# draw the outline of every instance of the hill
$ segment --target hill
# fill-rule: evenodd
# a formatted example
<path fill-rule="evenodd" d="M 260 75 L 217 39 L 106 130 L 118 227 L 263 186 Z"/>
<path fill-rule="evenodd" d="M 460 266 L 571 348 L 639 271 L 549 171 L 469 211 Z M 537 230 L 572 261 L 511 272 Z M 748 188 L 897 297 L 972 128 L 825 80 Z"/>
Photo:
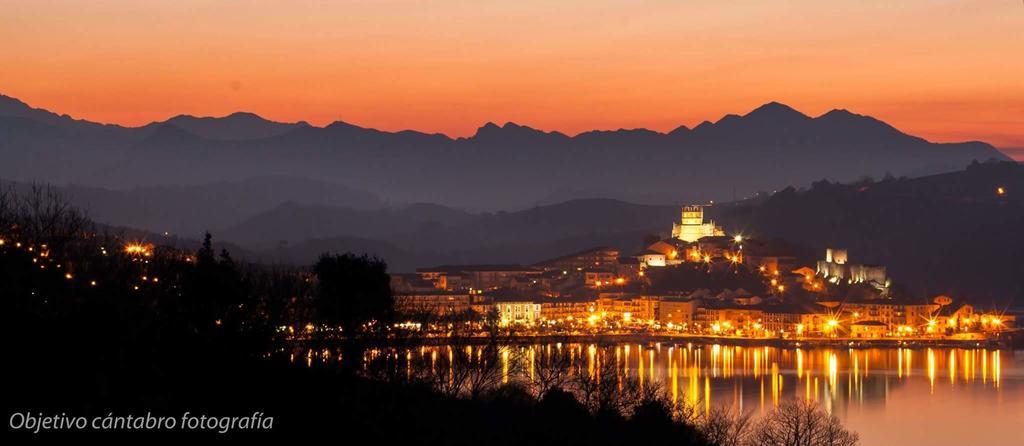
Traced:
<path fill-rule="evenodd" d="M 1024 300 L 1024 218 L 1024 165 L 1008 162 L 975 164 L 961 171 L 912 179 L 887 179 L 882 181 L 842 184 L 820 181 L 804 191 L 788 188 L 758 203 L 747 203 L 719 209 L 719 218 L 724 224 L 755 236 L 781 237 L 807 246 L 848 248 L 852 262 L 887 264 L 891 276 L 914 292 L 928 295 L 943 294 L 966 297 L 979 304 L 1005 303 Z"/>

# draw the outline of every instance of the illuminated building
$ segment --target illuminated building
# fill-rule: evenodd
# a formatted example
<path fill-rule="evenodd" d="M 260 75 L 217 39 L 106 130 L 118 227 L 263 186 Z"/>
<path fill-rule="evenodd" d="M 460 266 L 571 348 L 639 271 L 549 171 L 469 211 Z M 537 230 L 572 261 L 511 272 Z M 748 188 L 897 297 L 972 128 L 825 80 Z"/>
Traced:
<path fill-rule="evenodd" d="M 572 320 L 585 321 L 589 315 L 597 312 L 597 303 L 595 298 L 547 298 L 539 301 L 540 305 L 540 315 L 543 320 L 563 322 Z"/>
<path fill-rule="evenodd" d="M 680 223 L 673 225 L 672 236 L 674 238 L 688 242 L 694 242 L 703 237 L 720 236 L 724 236 L 725 232 L 712 221 L 705 223 L 703 216 L 703 206 L 699 205 L 691 205 L 682 207 Z"/>
<path fill-rule="evenodd" d="M 617 285 L 616 281 L 617 277 L 615 273 L 604 269 L 594 268 L 587 268 L 583 270 L 585 286 L 591 288 L 599 288 Z"/>
<path fill-rule="evenodd" d="M 498 300 L 494 302 L 494 307 L 503 325 L 532 325 L 538 323 L 541 319 L 541 304 L 533 301 L 536 299 L 517 299 L 515 300 Z"/>
<path fill-rule="evenodd" d="M 676 326 L 692 326 L 695 320 L 695 316 L 701 300 L 693 299 L 667 298 L 658 302 L 658 315 L 657 320 L 664 325 L 671 323 Z"/>
<path fill-rule="evenodd" d="M 602 296 L 597 301 L 597 311 L 604 317 L 615 319 L 626 319 L 625 315 L 629 314 L 628 318 L 638 322 L 655 320 L 659 309 L 659 298 L 651 296 Z"/>
<path fill-rule="evenodd" d="M 889 330 L 888 326 L 884 323 L 877 321 L 870 320 L 864 321 L 855 322 L 850 325 L 850 335 L 854 338 L 880 338 L 885 336 Z"/>
<path fill-rule="evenodd" d="M 645 248 L 645 252 L 651 252 L 661 254 L 664 258 L 665 265 L 676 265 L 688 260 L 687 253 L 690 248 L 689 244 L 674 238 L 668 238 L 670 239 L 660 240 L 649 245 Z"/>
<path fill-rule="evenodd" d="M 648 249 L 637 254 L 636 257 L 644 267 L 662 267 L 666 266 L 667 256 L 662 253 Z"/>
<path fill-rule="evenodd" d="M 722 302 L 706 302 L 697 312 L 697 319 L 698 323 L 705 327 L 712 327 L 716 326 L 720 327 L 724 334 L 733 334 L 736 330 L 751 329 L 755 323 L 759 323 L 763 318 L 763 310 L 757 306 L 745 306 Z"/>

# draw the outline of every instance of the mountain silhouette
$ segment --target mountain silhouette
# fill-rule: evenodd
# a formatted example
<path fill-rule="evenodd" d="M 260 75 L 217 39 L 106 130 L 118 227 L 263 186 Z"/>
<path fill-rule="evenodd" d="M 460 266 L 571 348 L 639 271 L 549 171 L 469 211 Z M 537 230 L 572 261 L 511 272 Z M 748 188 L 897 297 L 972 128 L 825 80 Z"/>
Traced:
<path fill-rule="evenodd" d="M 266 138 L 283 134 L 296 128 L 310 125 L 303 121 L 295 123 L 283 123 L 267 120 L 253 113 L 237 112 L 220 118 L 206 117 L 197 117 L 189 115 L 180 115 L 163 122 L 167 124 L 171 124 L 195 135 L 209 139 L 224 140 L 242 140 Z"/>
<path fill-rule="evenodd" d="M 813 118 L 779 102 L 770 102 L 747 113 L 730 115 L 692 128 L 680 126 L 667 134 L 644 129 L 594 130 L 571 136 L 514 123 L 482 125 L 471 137 L 457 138 L 408 130 L 393 133 L 337 121 L 322 128 L 300 123 L 277 123 L 246 112 L 215 118 L 181 116 L 135 128 L 91 123 L 35 108 L 13 98 L 1 97 L 0 108 L 0 153 L 7 162 L 0 166 L 0 177 L 15 180 L 43 180 L 117 189 L 145 186 L 195 185 L 268 176 L 286 176 L 341 183 L 377 194 L 396 203 L 431 202 L 464 209 L 485 210 L 525 208 L 570 191 L 607 191 L 606 198 L 654 204 L 732 200 L 824 178 L 849 182 L 866 175 L 916 176 L 958 170 L 973 161 L 1010 159 L 990 145 L 980 142 L 934 143 L 906 134 L 881 121 L 838 109 Z"/>

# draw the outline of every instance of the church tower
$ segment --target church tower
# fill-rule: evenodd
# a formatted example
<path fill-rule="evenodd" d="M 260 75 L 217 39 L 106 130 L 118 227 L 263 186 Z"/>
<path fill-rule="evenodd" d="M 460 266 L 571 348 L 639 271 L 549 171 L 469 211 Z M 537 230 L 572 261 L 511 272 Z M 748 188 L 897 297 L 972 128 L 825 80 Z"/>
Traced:
<path fill-rule="evenodd" d="M 684 226 L 691 225 L 698 226 L 703 224 L 703 207 L 699 205 L 692 205 L 682 207 L 681 220 L 681 224 Z"/>
<path fill-rule="evenodd" d="M 682 207 L 680 223 L 673 225 L 672 237 L 688 242 L 693 242 L 703 237 L 724 235 L 724 231 L 712 222 L 705 223 L 703 216 L 703 206 L 699 205 L 691 205 Z"/>

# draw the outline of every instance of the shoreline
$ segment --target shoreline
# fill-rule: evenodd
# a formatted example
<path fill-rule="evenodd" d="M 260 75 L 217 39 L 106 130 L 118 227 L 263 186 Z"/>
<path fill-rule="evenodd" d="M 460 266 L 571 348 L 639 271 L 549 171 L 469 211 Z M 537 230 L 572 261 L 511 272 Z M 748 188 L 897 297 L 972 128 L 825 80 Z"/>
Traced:
<path fill-rule="evenodd" d="M 496 338 L 499 344 L 518 345 L 557 343 L 584 343 L 609 344 L 636 343 L 640 344 L 663 343 L 690 343 L 702 345 L 715 344 L 746 346 L 769 346 L 783 348 L 828 347 L 863 348 L 926 348 L 930 347 L 951 348 L 983 348 L 1016 349 L 1024 348 L 1019 339 L 1012 337 L 977 340 L 912 338 L 894 339 L 826 338 L 804 338 L 792 339 L 729 337 L 677 334 L 589 334 L 555 335 L 544 334 L 542 335 L 516 335 Z M 469 337 L 434 337 L 408 338 L 395 342 L 370 342 L 377 345 L 397 345 L 410 341 L 415 344 L 436 346 L 455 343 L 470 345 L 480 345 L 489 343 L 493 338 L 483 336 Z M 299 344 L 336 345 L 345 342 L 340 339 L 293 339 L 284 341 L 289 344 Z"/>

